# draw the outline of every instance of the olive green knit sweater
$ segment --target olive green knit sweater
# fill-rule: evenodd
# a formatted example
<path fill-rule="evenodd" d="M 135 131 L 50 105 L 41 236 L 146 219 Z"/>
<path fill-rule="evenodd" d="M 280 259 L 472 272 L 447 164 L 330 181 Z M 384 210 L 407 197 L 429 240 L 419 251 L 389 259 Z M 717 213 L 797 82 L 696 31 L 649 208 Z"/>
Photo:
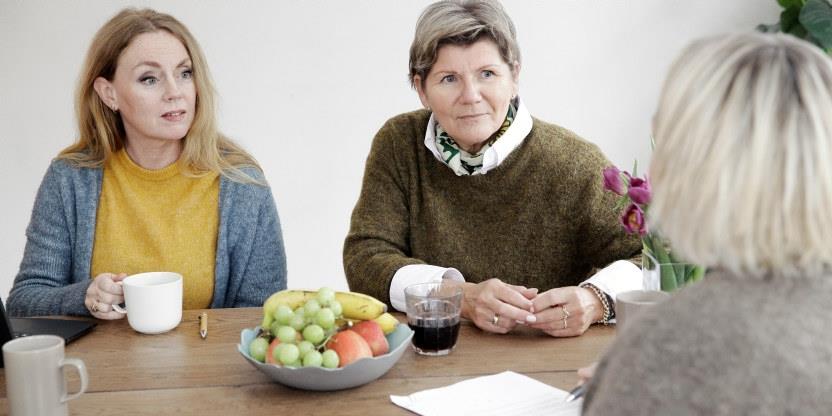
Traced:
<path fill-rule="evenodd" d="M 344 266 L 350 290 L 365 293 L 389 303 L 389 288 L 392 277 L 399 268 L 412 264 L 427 264 L 458 268 L 468 282 L 479 282 L 492 278 L 541 290 L 578 284 L 595 268 L 601 268 L 616 260 L 630 258 L 640 251 L 640 240 L 624 233 L 614 209 L 615 195 L 602 189 L 602 169 L 610 164 L 597 147 L 565 129 L 535 119 L 530 134 L 499 166 L 484 175 L 458 176 L 425 148 L 424 138 L 430 114 L 421 110 L 394 117 L 383 126 L 374 139 L 366 164 L 362 190 L 351 219 L 351 227 L 344 246 Z"/>

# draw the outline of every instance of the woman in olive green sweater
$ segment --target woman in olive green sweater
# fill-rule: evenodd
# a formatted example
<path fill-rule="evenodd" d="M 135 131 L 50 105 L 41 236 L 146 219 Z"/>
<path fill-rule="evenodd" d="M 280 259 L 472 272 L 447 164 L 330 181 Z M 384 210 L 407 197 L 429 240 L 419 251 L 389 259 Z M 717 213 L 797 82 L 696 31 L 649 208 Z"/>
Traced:
<path fill-rule="evenodd" d="M 513 24 L 498 3 L 490 1 L 443 1 L 429 6 L 419 20 L 411 49 L 410 78 L 426 108 L 392 118 L 376 135 L 367 163 L 361 195 L 353 213 L 351 227 L 344 246 L 344 263 L 351 290 L 367 293 L 385 300 L 398 310 L 404 310 L 403 287 L 416 283 L 441 280 L 464 287 L 463 315 L 485 331 L 505 333 L 521 322 L 556 336 L 581 335 L 593 322 L 608 322 L 612 316 L 614 293 L 640 287 L 640 269 L 626 260 L 640 251 L 639 239 L 625 235 L 615 213 L 613 194 L 602 191 L 602 169 L 610 164 L 596 147 L 567 130 L 532 118 L 517 94 L 520 60 Z M 602 270 L 585 281 L 597 268 Z"/>

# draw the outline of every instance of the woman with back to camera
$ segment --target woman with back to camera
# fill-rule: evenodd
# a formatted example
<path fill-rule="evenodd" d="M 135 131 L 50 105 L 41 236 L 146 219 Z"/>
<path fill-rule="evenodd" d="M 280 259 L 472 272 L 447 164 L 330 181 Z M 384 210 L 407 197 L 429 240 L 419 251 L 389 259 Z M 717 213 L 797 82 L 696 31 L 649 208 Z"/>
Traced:
<path fill-rule="evenodd" d="M 216 129 L 215 94 L 204 55 L 188 29 L 172 16 L 147 9 L 125 9 L 108 21 L 95 36 L 89 49 L 75 96 L 79 135 L 77 142 L 61 152 L 51 164 L 38 191 L 29 227 L 24 257 L 7 302 L 12 315 L 88 315 L 105 320 L 124 317 L 110 306 L 124 302 L 120 281 L 128 274 L 162 269 L 183 274 L 183 305 L 184 309 L 259 306 L 268 295 L 286 286 L 286 264 L 280 225 L 272 194 L 257 163 L 251 156 Z"/>
<path fill-rule="evenodd" d="M 702 414 L 707 415 L 828 415 L 832 406 L 829 377 L 832 367 L 832 342 L 827 313 L 832 295 L 832 115 L 832 62 L 820 49 L 789 35 L 738 34 L 703 39 L 691 44 L 673 64 L 662 92 L 653 128 L 656 145 L 650 169 L 654 193 L 651 207 L 652 221 L 685 257 L 712 270 L 706 279 L 684 290 L 649 312 L 621 334 L 596 370 L 584 402 L 586 415 Z"/>
<path fill-rule="evenodd" d="M 624 234 L 614 211 L 615 199 L 602 189 L 602 169 L 610 164 L 597 147 L 567 130 L 533 118 L 519 96 L 520 54 L 512 21 L 497 1 L 478 0 L 470 1 L 440 1 L 429 6 L 419 18 L 410 52 L 410 79 L 425 109 L 392 117 L 376 135 L 367 160 L 362 190 L 352 216 L 351 228 L 344 245 L 344 265 L 351 290 L 367 293 L 385 300 L 398 310 L 404 310 L 404 288 L 410 284 L 441 280 L 464 287 L 462 315 L 487 332 L 507 333 L 519 322 L 540 329 L 553 336 L 580 336 L 593 322 L 608 322 L 614 313 L 614 294 L 641 286 L 640 268 L 627 261 L 641 250 L 639 239 Z M 594 269 L 603 269 L 586 281 Z"/>

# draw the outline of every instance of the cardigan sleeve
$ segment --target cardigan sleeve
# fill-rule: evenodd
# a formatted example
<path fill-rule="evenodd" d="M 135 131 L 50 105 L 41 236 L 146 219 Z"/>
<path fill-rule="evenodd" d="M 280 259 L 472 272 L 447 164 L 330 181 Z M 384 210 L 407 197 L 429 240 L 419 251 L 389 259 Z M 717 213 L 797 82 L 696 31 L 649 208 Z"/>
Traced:
<path fill-rule="evenodd" d="M 245 184 L 228 181 L 229 185 L 233 190 L 228 193 L 226 203 L 231 208 L 221 213 L 222 219 L 228 221 L 224 244 L 228 245 L 228 258 L 218 261 L 216 286 L 225 286 L 222 302 L 214 299 L 213 307 L 233 308 L 262 306 L 264 301 L 273 293 L 286 288 L 286 253 L 283 243 L 283 236 L 277 209 L 271 189 L 268 185 Z M 249 169 L 245 171 L 256 178 L 263 180 L 263 174 L 258 170 Z M 223 273 L 226 267 L 231 268 Z"/>
<path fill-rule="evenodd" d="M 396 271 L 407 265 L 426 263 L 410 256 L 411 251 L 409 241 L 410 214 L 408 204 L 409 178 L 405 167 L 408 162 L 401 160 L 410 151 L 397 148 L 396 144 L 408 142 L 400 137 L 407 133 L 394 119 L 387 122 L 375 136 L 367 161 L 360 195 L 352 214 L 350 229 L 345 241 L 343 253 L 344 267 L 350 290 L 367 294 L 390 304 L 389 293 L 390 283 Z"/>
<path fill-rule="evenodd" d="M 92 280 L 83 280 L 72 283 L 73 241 L 77 241 L 79 236 L 75 235 L 76 225 L 73 213 L 75 199 L 84 197 L 72 194 L 74 187 L 62 185 L 61 170 L 58 166 L 59 162 L 54 162 L 48 170 L 38 190 L 30 222 L 26 232 L 27 240 L 21 265 L 8 299 L 7 306 L 10 316 L 60 315 L 90 315 L 84 304 L 86 290 Z"/>

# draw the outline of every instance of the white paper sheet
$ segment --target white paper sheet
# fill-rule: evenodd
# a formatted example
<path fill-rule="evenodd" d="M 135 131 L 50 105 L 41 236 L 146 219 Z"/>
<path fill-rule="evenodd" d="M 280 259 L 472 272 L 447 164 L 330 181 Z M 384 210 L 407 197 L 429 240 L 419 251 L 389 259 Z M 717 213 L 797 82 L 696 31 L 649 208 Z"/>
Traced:
<path fill-rule="evenodd" d="M 536 415 L 559 416 L 575 416 L 580 415 L 582 399 L 567 403 L 563 401 L 569 393 L 520 374 L 507 371 L 498 374 L 468 379 L 446 387 L 426 390 L 414 393 L 408 396 L 390 396 L 391 401 L 397 405 L 423 416 L 458 416 L 462 415 L 499 416 L 532 416 Z"/>

